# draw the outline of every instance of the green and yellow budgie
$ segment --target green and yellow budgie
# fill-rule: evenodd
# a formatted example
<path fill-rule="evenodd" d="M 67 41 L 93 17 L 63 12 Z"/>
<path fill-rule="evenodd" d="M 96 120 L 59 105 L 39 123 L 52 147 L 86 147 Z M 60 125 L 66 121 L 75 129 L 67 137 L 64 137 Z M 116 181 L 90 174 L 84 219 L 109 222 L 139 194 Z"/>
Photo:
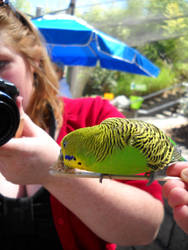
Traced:
<path fill-rule="evenodd" d="M 112 175 L 132 175 L 145 172 L 154 172 L 163 168 L 174 162 L 184 160 L 174 143 L 165 133 L 155 126 L 149 123 L 143 121 L 120 118 L 108 118 L 98 125 L 91 127 L 81 128 L 70 133 L 64 137 L 61 143 L 61 152 L 59 162 L 62 162 L 61 166 L 57 166 L 59 170 L 68 171 L 75 168 L 98 173 Z"/>

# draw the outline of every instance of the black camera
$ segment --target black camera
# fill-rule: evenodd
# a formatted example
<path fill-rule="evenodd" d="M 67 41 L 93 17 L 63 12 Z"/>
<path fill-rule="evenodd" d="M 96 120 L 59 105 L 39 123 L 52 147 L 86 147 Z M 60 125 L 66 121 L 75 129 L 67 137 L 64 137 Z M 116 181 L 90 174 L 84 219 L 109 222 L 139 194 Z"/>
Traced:
<path fill-rule="evenodd" d="M 16 104 L 16 98 L 19 94 L 19 92 L 15 85 L 12 83 L 7 81 L 0 78 L 0 146 L 1 146 L 7 142 L 13 137 L 14 137 L 19 126 L 20 120 L 20 114 L 18 108 Z"/>

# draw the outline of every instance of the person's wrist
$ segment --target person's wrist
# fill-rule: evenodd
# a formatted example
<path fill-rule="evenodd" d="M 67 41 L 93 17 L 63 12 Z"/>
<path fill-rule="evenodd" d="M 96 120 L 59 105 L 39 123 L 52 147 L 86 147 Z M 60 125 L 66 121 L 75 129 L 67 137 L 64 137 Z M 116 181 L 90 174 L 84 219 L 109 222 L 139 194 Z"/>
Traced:
<path fill-rule="evenodd" d="M 46 162 L 45 167 L 45 173 L 43 177 L 41 179 L 40 184 L 44 186 L 49 185 L 47 184 L 53 180 L 51 173 L 50 175 L 50 170 L 55 163 L 56 165 L 56 163 L 58 160 L 60 152 L 60 148 L 58 144 L 54 143 L 56 144 L 50 152 L 47 153 L 52 157 L 48 158 L 47 164 Z"/>

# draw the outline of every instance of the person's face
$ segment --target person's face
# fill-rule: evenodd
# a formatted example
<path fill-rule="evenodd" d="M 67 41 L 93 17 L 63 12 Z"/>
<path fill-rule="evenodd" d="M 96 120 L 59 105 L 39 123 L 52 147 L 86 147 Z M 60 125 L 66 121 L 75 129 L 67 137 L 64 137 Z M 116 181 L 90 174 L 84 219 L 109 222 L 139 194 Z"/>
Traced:
<path fill-rule="evenodd" d="M 2 78 L 15 84 L 15 85 L 19 90 L 20 94 L 23 98 L 23 107 L 25 111 L 28 106 L 29 102 L 33 92 L 33 73 L 31 69 L 29 69 L 29 68 L 22 56 L 17 53 L 13 50 L 5 46 L 3 42 L 0 37 L 0 78 Z"/>

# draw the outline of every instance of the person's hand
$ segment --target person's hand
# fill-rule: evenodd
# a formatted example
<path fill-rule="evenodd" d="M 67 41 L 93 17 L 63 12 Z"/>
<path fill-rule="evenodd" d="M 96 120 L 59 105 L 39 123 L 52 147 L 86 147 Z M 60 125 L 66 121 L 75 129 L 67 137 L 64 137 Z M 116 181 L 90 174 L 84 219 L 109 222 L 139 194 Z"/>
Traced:
<path fill-rule="evenodd" d="M 188 234 L 188 162 L 179 162 L 167 168 L 167 175 L 174 176 L 178 176 L 182 178 L 182 180 L 170 180 L 165 183 L 163 187 L 163 194 L 166 199 L 167 199 L 168 203 L 172 208 L 173 210 L 173 214 L 174 218 L 179 226 Z"/>
<path fill-rule="evenodd" d="M 43 130 L 32 122 L 30 118 L 24 113 L 22 106 L 22 98 L 18 98 L 18 104 L 23 124 L 23 130 L 20 138 L 13 138 L 7 143 L 0 148 L 0 171 L 8 181 L 17 184 L 43 184 L 48 181 L 49 176 L 49 167 L 57 160 L 59 155 L 60 149 L 57 143 Z"/>

